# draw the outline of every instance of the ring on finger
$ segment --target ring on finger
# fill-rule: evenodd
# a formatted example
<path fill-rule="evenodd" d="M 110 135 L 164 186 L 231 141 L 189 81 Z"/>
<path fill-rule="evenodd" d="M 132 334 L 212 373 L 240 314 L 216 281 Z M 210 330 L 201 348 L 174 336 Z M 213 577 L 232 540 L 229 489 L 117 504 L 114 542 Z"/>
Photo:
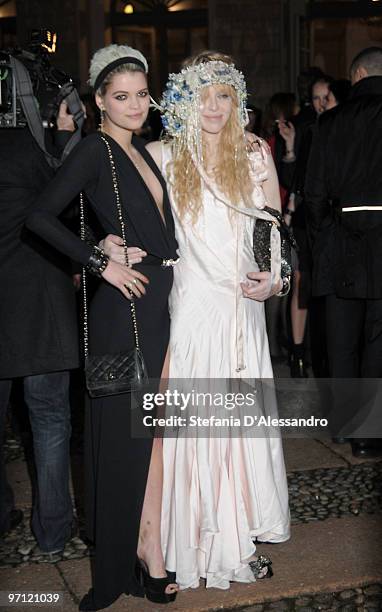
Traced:
<path fill-rule="evenodd" d="M 132 281 L 133 284 L 134 282 L 135 286 L 137 284 L 137 280 L 135 277 Z"/>

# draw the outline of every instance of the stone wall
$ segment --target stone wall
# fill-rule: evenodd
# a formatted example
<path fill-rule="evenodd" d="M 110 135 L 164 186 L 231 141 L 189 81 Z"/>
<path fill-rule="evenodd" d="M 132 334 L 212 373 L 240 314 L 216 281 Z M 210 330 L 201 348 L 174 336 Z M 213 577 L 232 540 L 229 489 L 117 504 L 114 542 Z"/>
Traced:
<path fill-rule="evenodd" d="M 283 0 L 209 0 L 209 46 L 214 49 L 224 51 L 233 55 L 238 65 L 243 71 L 247 79 L 250 102 L 262 107 L 272 94 L 285 88 L 285 69 L 283 19 Z M 53 62 L 81 82 L 84 89 L 90 57 L 96 48 L 101 47 L 110 37 L 105 28 L 104 12 L 109 11 L 109 0 L 17 0 L 17 19 L 18 39 L 22 47 L 26 45 L 29 30 L 33 28 L 48 27 L 58 31 L 58 48 Z"/>
<path fill-rule="evenodd" d="M 73 76 L 79 78 L 79 4 L 78 0 L 49 0 L 49 2 L 36 0 L 17 0 L 17 32 L 19 44 L 24 47 L 27 44 L 30 30 L 36 28 L 45 28 L 52 29 L 57 32 L 58 36 L 57 52 L 54 59 L 54 64 Z"/>
<path fill-rule="evenodd" d="M 89 61 L 94 51 L 104 45 L 105 37 L 105 10 L 109 11 L 109 1 L 102 0 L 17 0 L 17 31 L 19 44 L 24 47 L 27 43 L 30 30 L 34 28 L 50 28 L 57 32 L 58 36 L 57 52 L 52 60 L 54 64 L 76 79 L 82 91 L 86 89 L 86 83 L 88 76 Z"/>
<path fill-rule="evenodd" d="M 239 0 L 209 0 L 209 40 L 210 47 L 233 55 L 237 64 L 245 74 L 250 96 L 250 102 L 262 107 L 272 94 L 285 88 L 285 78 L 283 60 L 283 4 L 282 0 Z"/>

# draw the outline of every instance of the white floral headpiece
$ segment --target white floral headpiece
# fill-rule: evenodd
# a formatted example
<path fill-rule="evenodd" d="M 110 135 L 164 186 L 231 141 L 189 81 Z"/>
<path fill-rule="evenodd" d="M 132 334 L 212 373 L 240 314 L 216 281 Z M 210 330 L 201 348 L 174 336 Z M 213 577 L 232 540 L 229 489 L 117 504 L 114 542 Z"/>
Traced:
<path fill-rule="evenodd" d="M 196 156 L 198 161 L 202 160 L 200 117 L 201 90 L 211 85 L 222 84 L 231 86 L 235 89 L 238 99 L 238 109 L 239 121 L 243 129 L 248 122 L 246 107 L 247 93 L 245 80 L 243 74 L 232 64 L 214 60 L 185 68 L 181 72 L 170 74 L 161 102 L 160 107 L 162 114 L 162 121 L 164 128 L 169 135 L 174 138 L 174 144 L 179 147 L 186 146 Z"/>

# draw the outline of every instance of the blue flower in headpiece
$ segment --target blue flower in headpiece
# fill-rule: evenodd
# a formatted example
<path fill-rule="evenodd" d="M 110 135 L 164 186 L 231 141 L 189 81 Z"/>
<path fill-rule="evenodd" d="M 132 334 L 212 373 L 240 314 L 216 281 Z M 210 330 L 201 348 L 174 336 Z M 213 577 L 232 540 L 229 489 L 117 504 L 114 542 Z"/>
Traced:
<path fill-rule="evenodd" d="M 166 93 L 166 100 L 167 100 L 172 103 L 174 103 L 180 100 L 181 99 L 181 95 L 177 89 L 173 88 L 169 89 L 168 89 Z"/>

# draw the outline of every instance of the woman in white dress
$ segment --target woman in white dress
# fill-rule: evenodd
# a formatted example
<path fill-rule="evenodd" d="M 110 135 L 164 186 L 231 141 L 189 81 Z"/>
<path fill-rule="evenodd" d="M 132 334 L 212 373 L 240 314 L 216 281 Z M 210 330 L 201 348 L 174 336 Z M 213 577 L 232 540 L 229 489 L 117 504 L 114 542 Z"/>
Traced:
<path fill-rule="evenodd" d="M 151 143 L 148 148 L 166 178 L 175 221 L 180 260 L 174 270 L 174 283 L 170 298 L 171 327 L 169 351 L 169 379 L 269 379 L 273 377 L 266 330 L 263 300 L 283 290 L 282 281 L 267 272 L 257 272 L 253 252 L 254 217 L 267 205 L 280 210 L 279 186 L 271 154 L 263 142 L 254 143 L 249 154 L 244 131 L 246 120 L 245 103 L 246 95 L 244 77 L 233 67 L 231 58 L 216 53 L 204 52 L 192 60 L 180 74 L 171 75 L 163 100 L 165 128 L 173 138 L 171 144 Z M 256 564 L 255 541 L 280 542 L 288 540 L 290 524 L 286 476 L 280 437 L 190 437 L 183 435 L 163 439 L 163 460 L 162 543 L 167 569 L 175 572 L 179 588 L 198 587 L 200 577 L 205 578 L 207 587 L 228 588 L 230 581 L 250 582 L 271 573 L 271 568 L 263 558 Z"/>

